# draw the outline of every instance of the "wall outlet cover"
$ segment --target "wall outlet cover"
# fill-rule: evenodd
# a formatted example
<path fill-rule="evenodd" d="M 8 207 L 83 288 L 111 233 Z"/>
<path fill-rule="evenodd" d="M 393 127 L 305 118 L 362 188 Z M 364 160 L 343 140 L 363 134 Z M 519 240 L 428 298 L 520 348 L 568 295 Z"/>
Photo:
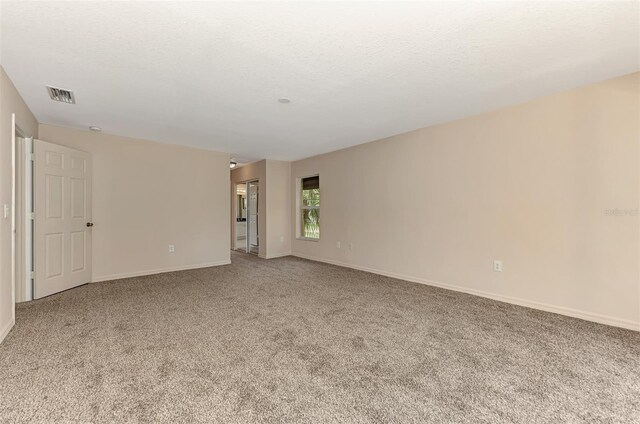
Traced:
<path fill-rule="evenodd" d="M 493 267 L 494 272 L 502 272 L 503 268 L 502 263 L 502 261 L 498 260 L 494 260 Z"/>

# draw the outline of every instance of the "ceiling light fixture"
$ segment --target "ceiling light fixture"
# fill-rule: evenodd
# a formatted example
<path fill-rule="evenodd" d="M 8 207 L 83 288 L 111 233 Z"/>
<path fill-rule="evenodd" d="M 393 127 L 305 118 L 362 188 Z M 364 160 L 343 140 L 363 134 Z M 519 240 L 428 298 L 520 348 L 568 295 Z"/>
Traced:
<path fill-rule="evenodd" d="M 89 129 L 94 132 L 100 132 L 102 131 L 101 127 L 95 126 L 90 126 Z"/>
<path fill-rule="evenodd" d="M 233 160 L 231 160 L 230 163 L 230 168 L 232 169 L 236 167 L 237 166 L 237 162 Z"/>
<path fill-rule="evenodd" d="M 278 101 L 279 103 L 284 104 L 288 104 L 292 101 L 290 99 L 286 98 L 279 98 Z"/>

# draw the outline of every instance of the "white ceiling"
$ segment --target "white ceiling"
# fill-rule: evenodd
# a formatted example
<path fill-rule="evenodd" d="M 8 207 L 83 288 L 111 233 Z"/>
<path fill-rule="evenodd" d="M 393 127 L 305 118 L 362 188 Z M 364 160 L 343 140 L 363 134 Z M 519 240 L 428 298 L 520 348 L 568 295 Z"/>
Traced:
<path fill-rule="evenodd" d="M 343 3 L 79 2 L 2 2 L 0 62 L 40 122 L 86 129 L 90 124 L 102 127 L 104 132 L 229 152 L 234 156 L 250 159 L 266 158 L 290 160 L 322 153 L 521 102 L 544 95 L 640 70 L 639 2 L 512 2 Z M 44 87 L 48 84 L 75 91 L 77 105 L 51 102 Z M 288 97 L 292 102 L 285 106 L 276 99 Z"/>

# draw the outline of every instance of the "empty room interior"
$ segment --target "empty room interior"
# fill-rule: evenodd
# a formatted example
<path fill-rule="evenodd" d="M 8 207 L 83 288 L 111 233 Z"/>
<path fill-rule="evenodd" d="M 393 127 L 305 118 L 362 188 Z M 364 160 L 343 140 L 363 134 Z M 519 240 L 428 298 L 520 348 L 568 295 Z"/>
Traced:
<path fill-rule="evenodd" d="M 2 1 L 0 8 L 0 423 L 640 423 L 640 1 L 272 2 Z"/>

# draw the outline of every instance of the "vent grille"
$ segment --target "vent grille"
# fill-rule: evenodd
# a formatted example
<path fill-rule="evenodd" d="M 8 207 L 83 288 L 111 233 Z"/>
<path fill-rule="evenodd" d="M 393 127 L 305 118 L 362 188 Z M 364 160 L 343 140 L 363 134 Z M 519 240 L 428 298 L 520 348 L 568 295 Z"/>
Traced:
<path fill-rule="evenodd" d="M 75 104 L 75 98 L 73 92 L 69 90 L 47 86 L 47 90 L 51 99 L 53 100 L 70 104 Z"/>

